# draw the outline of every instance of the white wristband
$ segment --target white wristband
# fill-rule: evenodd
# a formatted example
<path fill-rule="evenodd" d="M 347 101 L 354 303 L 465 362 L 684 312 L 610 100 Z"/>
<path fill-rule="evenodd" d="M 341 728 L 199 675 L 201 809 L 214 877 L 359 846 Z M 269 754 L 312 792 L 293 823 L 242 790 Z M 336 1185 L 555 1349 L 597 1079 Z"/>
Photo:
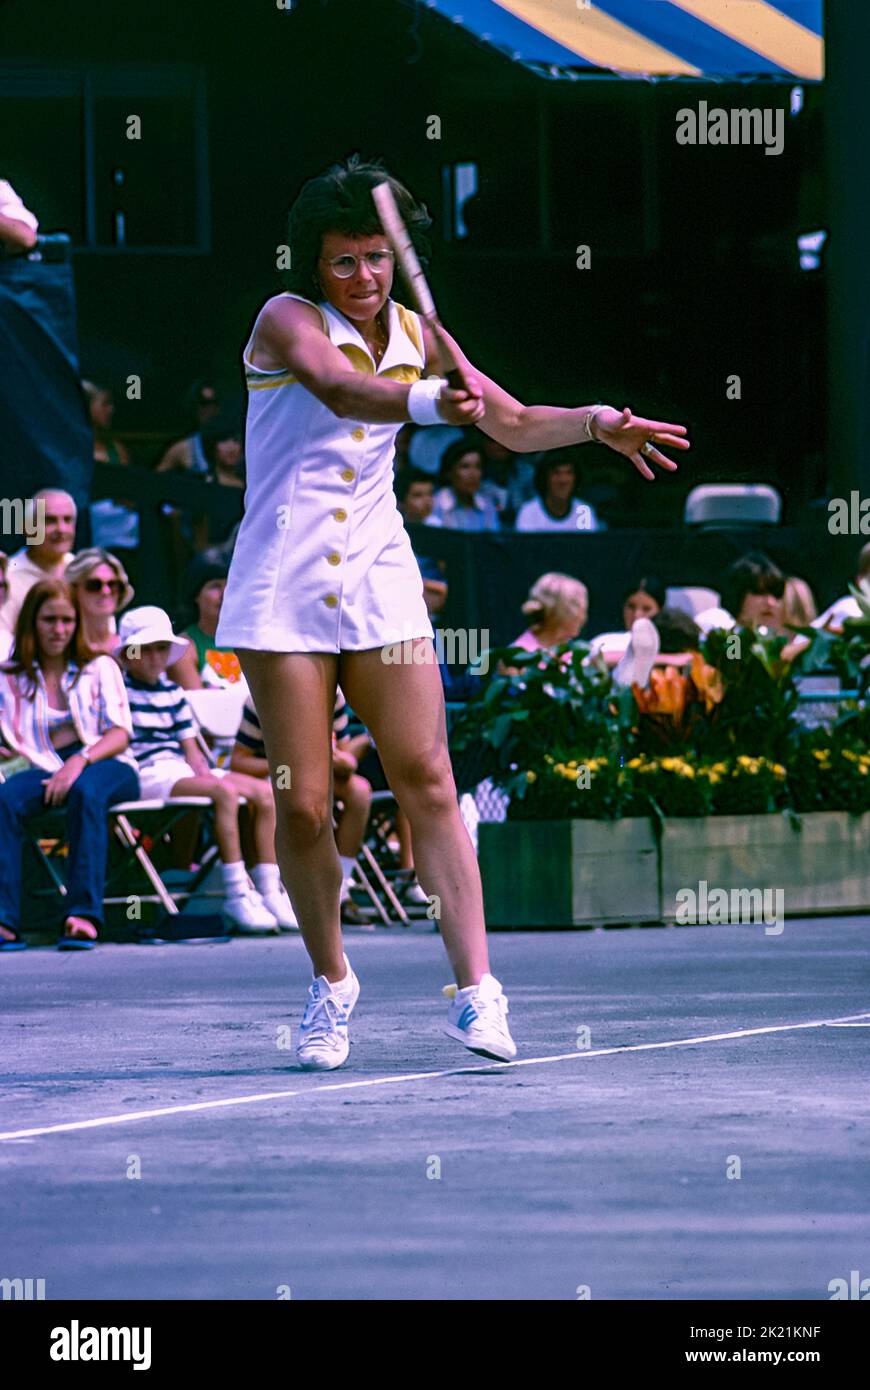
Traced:
<path fill-rule="evenodd" d="M 437 402 L 443 387 L 447 384 L 445 378 L 429 377 L 413 383 L 410 388 L 407 403 L 408 412 L 412 421 L 420 425 L 436 425 L 446 423 L 437 410 Z"/>

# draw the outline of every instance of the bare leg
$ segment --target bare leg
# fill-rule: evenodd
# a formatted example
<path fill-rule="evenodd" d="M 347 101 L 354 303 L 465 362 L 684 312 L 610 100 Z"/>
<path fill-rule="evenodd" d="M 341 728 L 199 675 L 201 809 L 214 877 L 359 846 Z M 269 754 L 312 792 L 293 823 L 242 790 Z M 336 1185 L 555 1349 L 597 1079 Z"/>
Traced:
<path fill-rule="evenodd" d="M 232 785 L 247 802 L 246 810 L 253 824 L 251 830 L 251 863 L 255 865 L 262 863 L 276 863 L 275 841 L 276 827 L 275 803 L 271 783 L 246 774 L 233 772 L 221 780 Z"/>
<path fill-rule="evenodd" d="M 215 807 L 215 835 L 221 860 L 225 863 L 239 863 L 242 857 L 238 818 L 239 812 L 238 791 L 226 780 L 203 775 L 183 778 L 172 786 L 171 796 L 197 796 L 212 799 Z"/>
<path fill-rule="evenodd" d="M 400 847 L 399 863 L 402 870 L 414 869 L 413 849 L 410 823 L 406 814 L 399 807 L 396 817 L 396 831 L 398 836 Z"/>
<path fill-rule="evenodd" d="M 344 779 L 335 778 L 334 794 L 343 804 L 343 810 L 339 818 L 335 836 L 337 849 L 340 855 L 356 857 L 362 845 L 369 817 L 371 802 L 371 785 L 366 779 L 356 774 L 352 774 Z"/>
<path fill-rule="evenodd" d="M 460 814 L 447 744 L 443 689 L 431 639 L 423 638 L 402 644 L 427 662 L 384 663 L 381 649 L 363 652 L 342 652 L 339 658 L 339 681 L 351 707 L 373 734 L 389 785 L 410 822 L 418 877 L 425 891 L 441 900 L 440 930 L 460 989 L 477 984 L 489 968 L 481 883 L 474 850 Z"/>
<path fill-rule="evenodd" d="M 332 788 L 333 780 L 331 736 L 338 659 L 336 655 L 316 653 L 237 652 L 260 720 L 273 787 L 276 813 L 276 850 L 282 878 L 292 903 L 316 975 L 325 975 L 331 983 L 345 977 L 339 902 L 343 874 L 332 827 Z"/>

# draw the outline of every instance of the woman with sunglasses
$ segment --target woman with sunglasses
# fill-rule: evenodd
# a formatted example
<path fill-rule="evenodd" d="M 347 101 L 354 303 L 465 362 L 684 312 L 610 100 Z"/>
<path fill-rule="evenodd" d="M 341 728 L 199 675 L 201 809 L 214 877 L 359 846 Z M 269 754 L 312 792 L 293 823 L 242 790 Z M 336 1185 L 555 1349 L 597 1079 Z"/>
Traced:
<path fill-rule="evenodd" d="M 125 570 L 118 557 L 97 546 L 80 551 L 67 566 L 65 578 L 70 585 L 79 615 L 84 642 L 91 652 L 113 655 L 118 645 L 116 616 L 131 603 L 134 593 Z"/>
<path fill-rule="evenodd" d="M 120 666 L 109 656 L 88 651 L 70 587 L 63 579 L 40 580 L 27 593 L 17 622 L 13 653 L 0 669 L 0 744 L 30 764 L 0 785 L 0 949 L 20 945 L 22 840 L 25 820 L 51 808 L 65 808 L 69 849 L 64 931 L 58 946 L 67 949 L 92 949 L 103 920 L 103 894 L 109 838 L 107 807 L 139 796 L 139 784 L 135 761 L 127 750 L 132 732 L 131 714 Z"/>
<path fill-rule="evenodd" d="M 469 363 L 451 338 L 467 389 L 453 389 L 438 375 L 437 343 L 418 315 L 391 298 L 395 260 L 372 199 L 372 187 L 387 180 L 424 268 L 430 216 L 378 162 L 363 164 L 355 154 L 304 185 L 289 214 L 287 242 L 294 250 L 285 292 L 269 299 L 257 316 L 243 356 L 249 395 L 246 429 L 247 492 L 217 632 L 218 642 L 237 650 L 259 717 L 276 793 L 278 858 L 315 973 L 296 1047 L 304 1068 L 333 1069 L 348 1058 L 348 1021 L 360 988 L 342 947 L 339 906 L 342 871 L 332 832 L 331 720 L 337 683 L 374 738 L 390 787 L 410 822 L 419 881 L 432 899 L 454 974 L 444 1031 L 475 1053 L 507 1060 L 517 1053 L 507 1025 L 507 1000 L 489 968 L 480 876 L 473 848 L 461 818 L 448 749 L 443 690 L 421 578 L 393 491 L 394 440 L 402 424 L 470 426 L 474 424 L 515 452 L 533 452 L 595 439 L 627 455 L 647 478 L 654 477 L 646 459 L 675 469 L 650 441 L 683 449 L 685 429 L 606 407 L 525 407 Z"/>

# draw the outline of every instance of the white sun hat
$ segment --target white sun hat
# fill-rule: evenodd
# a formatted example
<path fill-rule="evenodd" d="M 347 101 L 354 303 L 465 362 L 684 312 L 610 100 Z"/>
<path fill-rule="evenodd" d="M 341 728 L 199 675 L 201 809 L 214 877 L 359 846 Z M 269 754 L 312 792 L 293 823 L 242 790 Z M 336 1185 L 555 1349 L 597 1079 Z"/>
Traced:
<path fill-rule="evenodd" d="M 122 615 L 119 625 L 119 644 L 122 656 L 128 647 L 140 647 L 159 642 L 169 642 L 171 646 L 169 661 L 170 665 L 177 661 L 189 647 L 189 639 L 174 633 L 169 616 L 161 607 L 146 605 L 129 610 Z"/>

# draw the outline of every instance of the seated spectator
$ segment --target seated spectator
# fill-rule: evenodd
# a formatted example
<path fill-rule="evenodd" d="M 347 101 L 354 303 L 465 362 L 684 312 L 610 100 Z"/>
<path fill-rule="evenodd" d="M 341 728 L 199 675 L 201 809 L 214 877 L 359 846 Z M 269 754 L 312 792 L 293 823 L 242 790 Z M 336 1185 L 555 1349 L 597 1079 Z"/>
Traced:
<path fill-rule="evenodd" d="M 202 448 L 209 468 L 204 481 L 226 487 L 244 489 L 245 483 L 243 448 L 243 430 L 238 420 L 223 416 L 218 416 L 203 426 L 201 432 Z M 215 523 L 206 511 L 194 517 L 190 538 L 197 554 L 226 542 L 227 536 L 213 533 L 212 528 Z"/>
<path fill-rule="evenodd" d="M 449 446 L 444 453 L 439 481 L 441 485 L 435 495 L 433 513 L 446 528 L 470 531 L 495 531 L 500 528 L 497 509 L 492 499 L 481 494 L 481 486 L 483 475 L 483 459 L 481 451 L 464 438 Z"/>
<path fill-rule="evenodd" d="M 762 552 L 750 552 L 733 563 L 726 572 L 721 585 L 722 607 L 704 610 L 695 616 L 695 620 L 703 635 L 715 628 L 729 629 L 735 626 L 759 630 L 763 628 L 775 633 L 783 632 L 783 597 L 786 580 L 779 568 Z"/>
<path fill-rule="evenodd" d="M 4 179 L 0 179 L 0 247 L 8 254 L 23 254 L 35 247 L 39 223 L 36 217 L 25 205 L 10 183 Z"/>
<path fill-rule="evenodd" d="M 851 594 L 837 600 L 817 618 L 812 622 L 812 626 L 836 633 L 843 633 L 843 623 L 849 619 L 858 619 L 863 615 L 856 599 Z M 859 555 L 855 584 L 858 589 L 862 588 L 870 594 L 870 541 L 862 549 Z"/>
<path fill-rule="evenodd" d="M 551 572 L 541 576 L 531 588 L 528 599 L 522 604 L 522 612 L 528 617 L 528 627 L 510 645 L 530 652 L 558 647 L 561 643 L 576 640 L 585 624 L 588 613 L 588 590 L 581 581 L 567 575 Z M 505 674 L 516 674 L 519 670 L 499 662 L 497 670 Z M 570 661 L 571 654 L 569 650 L 562 656 L 566 663 Z"/>
<path fill-rule="evenodd" d="M 7 751 L 27 760 L 32 766 L 16 773 L 0 786 L 0 940 L 14 944 L 20 940 L 23 829 L 27 819 L 48 809 L 64 807 L 69 845 L 64 933 L 58 945 L 66 949 L 92 949 L 103 921 L 103 897 L 109 838 L 106 810 L 113 804 L 138 797 L 139 786 L 129 744 L 132 728 L 129 707 L 119 666 L 107 655 L 92 655 L 86 647 L 71 590 L 63 579 L 41 579 L 28 590 L 18 618 L 13 652 L 0 673 L 0 742 Z"/>
<path fill-rule="evenodd" d="M 157 471 L 188 471 L 205 475 L 209 470 L 209 463 L 204 453 L 201 432 L 204 426 L 218 415 L 220 408 L 218 394 L 214 386 L 206 378 L 195 382 L 187 394 L 186 403 L 194 428 L 192 433 L 169 446 L 157 466 Z"/>
<path fill-rule="evenodd" d="M 9 587 L 7 573 L 9 558 L 5 552 L 0 551 L 0 611 L 5 606 L 8 597 Z M 11 651 L 15 637 L 0 623 L 0 662 L 6 661 Z"/>
<path fill-rule="evenodd" d="M 224 563 L 203 556 L 195 558 L 188 572 L 185 598 L 188 606 L 196 611 L 197 618 L 183 629 L 183 634 L 191 642 L 179 658 L 173 658 L 168 675 L 186 690 L 237 684 L 244 679 L 238 657 L 231 648 L 218 646 L 214 640 L 226 585 L 228 569 Z"/>
<path fill-rule="evenodd" d="M 353 868 L 360 851 L 368 823 L 372 796 L 371 784 L 357 772 L 359 758 L 370 741 L 366 734 L 339 744 L 338 733 L 347 725 L 346 704 L 341 689 L 336 688 L 332 738 L 333 786 L 334 801 L 341 803 L 335 835 L 336 845 L 342 865 L 342 883 L 340 893 L 340 919 L 343 925 L 368 926 L 367 919 L 351 898 Z M 242 719 L 230 760 L 230 769 L 258 778 L 269 778 L 269 769 L 260 723 L 251 697 L 245 703 Z"/>
<path fill-rule="evenodd" d="M 628 647 L 634 623 L 640 618 L 653 619 L 665 605 L 665 585 L 655 576 L 645 575 L 631 581 L 625 586 L 622 597 L 623 620 L 625 626 L 623 631 L 600 634 L 593 639 L 591 645 L 591 656 L 600 653 L 607 665 L 615 665 L 625 653 Z"/>
<path fill-rule="evenodd" d="M 431 516 L 433 505 L 433 483 L 429 476 L 418 470 L 406 469 L 394 480 L 399 510 L 406 522 L 441 525 Z M 420 555 L 415 551 L 415 556 L 423 580 L 424 598 L 430 616 L 435 622 L 447 604 L 448 585 L 444 576 L 445 566 L 443 561 Z"/>
<path fill-rule="evenodd" d="M 563 531 L 574 533 L 595 531 L 602 527 L 594 509 L 576 496 L 580 481 L 580 462 L 573 451 L 564 449 L 546 452 L 538 462 L 535 472 L 535 488 L 538 496 L 522 504 L 516 518 L 516 530 L 520 532 Z"/>
<path fill-rule="evenodd" d="M 73 498 L 65 491 L 53 488 L 44 488 L 33 495 L 34 522 L 40 526 L 42 537 L 37 543 L 28 543 L 8 559 L 7 576 L 9 588 L 6 602 L 0 611 L 0 625 L 13 634 L 27 591 L 39 580 L 50 578 L 62 578 L 73 556 L 77 511 Z"/>
<path fill-rule="evenodd" d="M 71 588 L 80 619 L 84 640 L 89 650 L 113 656 L 118 644 L 116 615 L 129 605 L 135 595 L 123 565 L 113 554 L 99 547 L 90 547 L 76 554 L 67 568 L 65 577 Z"/>
<path fill-rule="evenodd" d="M 275 854 L 275 806 L 271 783 L 232 771 L 211 767 L 196 738 L 197 726 L 181 687 L 166 677 L 167 665 L 180 656 L 186 642 L 173 632 L 168 615 L 159 607 L 147 606 L 130 610 L 121 617 L 119 659 L 123 668 L 132 717 L 131 749 L 138 766 L 143 799 L 194 796 L 205 797 L 215 803 L 215 833 L 219 849 L 224 887 L 223 910 L 241 933 L 276 932 L 298 926 L 280 877 Z M 239 816 L 250 817 L 254 862 L 249 879 L 242 852 Z M 247 806 L 239 806 L 239 798 L 244 796 Z"/>
<path fill-rule="evenodd" d="M 112 391 L 107 387 L 84 379 L 82 386 L 88 401 L 90 419 L 93 428 L 94 442 L 93 458 L 95 462 L 128 466 L 131 461 L 129 453 L 124 444 L 112 434 L 112 425 L 115 408 Z"/>
<path fill-rule="evenodd" d="M 809 626 L 816 620 L 818 610 L 812 590 L 806 581 L 797 577 L 789 577 L 786 581 L 783 597 L 782 620 L 785 630 Z"/>
<path fill-rule="evenodd" d="M 405 467 L 395 475 L 394 485 L 399 509 L 406 522 L 413 522 L 438 527 L 443 525 L 440 519 L 433 514 L 434 502 L 434 485 L 433 478 L 422 470 L 411 467 Z"/>
<path fill-rule="evenodd" d="M 243 445 L 243 429 L 238 420 L 224 416 L 218 416 L 204 424 L 201 430 L 202 450 L 208 464 L 207 480 L 225 486 L 245 488 Z"/>

